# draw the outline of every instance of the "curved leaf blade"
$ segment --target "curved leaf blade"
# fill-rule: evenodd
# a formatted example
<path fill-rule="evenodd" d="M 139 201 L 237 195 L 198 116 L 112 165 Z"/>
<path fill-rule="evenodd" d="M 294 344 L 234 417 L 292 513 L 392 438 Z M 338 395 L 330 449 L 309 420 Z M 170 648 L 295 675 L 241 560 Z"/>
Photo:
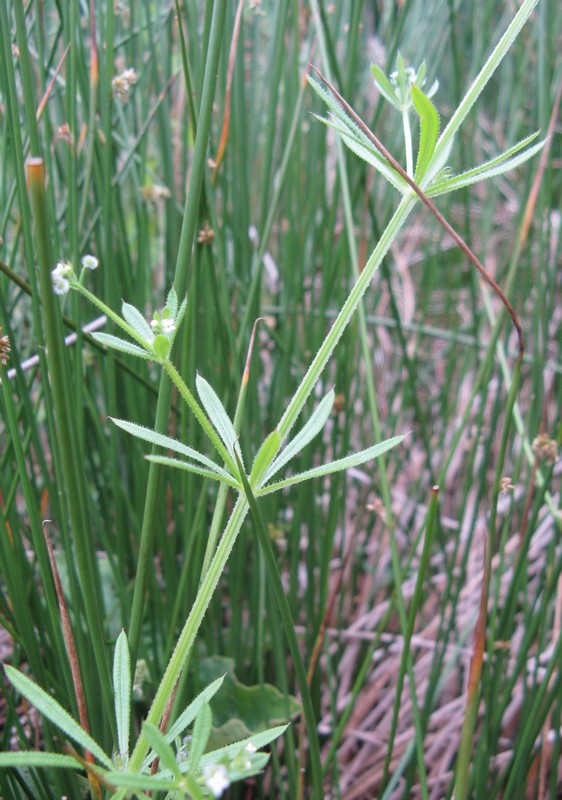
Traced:
<path fill-rule="evenodd" d="M 148 343 L 152 342 L 154 338 L 154 334 L 150 326 L 140 311 L 134 306 L 128 303 L 124 302 L 122 304 L 122 315 L 124 319 L 135 332 L 139 338 Z"/>
<path fill-rule="evenodd" d="M 192 460 L 202 464 L 210 470 L 226 479 L 232 480 L 232 477 L 220 466 L 204 455 L 184 444 L 164 434 L 161 434 L 147 427 L 128 421 L 110 417 L 113 423 L 130 434 L 151 444 L 162 448 L 171 450 Z"/>
<path fill-rule="evenodd" d="M 280 469 L 294 457 L 322 430 L 328 419 L 333 406 L 335 394 L 334 389 L 331 389 L 318 405 L 308 421 L 292 441 L 288 443 L 284 449 L 267 470 L 263 479 L 263 483 L 267 482 Z"/>
<path fill-rule="evenodd" d="M 93 332 L 91 335 L 93 339 L 109 348 L 148 360 L 153 360 L 154 356 L 150 353 L 138 346 L 120 338 L 110 334 L 99 332 Z"/>
<path fill-rule="evenodd" d="M 399 444 L 404 440 L 405 436 L 401 435 L 386 440 L 367 449 L 338 460 L 320 466 L 298 474 L 287 479 L 266 486 L 256 492 L 256 496 L 263 496 L 279 490 L 313 478 L 320 477 L 350 468 L 354 467 L 376 458 Z"/>
<path fill-rule="evenodd" d="M 96 742 L 70 715 L 59 703 L 37 684 L 18 670 L 10 665 L 4 665 L 5 672 L 12 685 L 44 716 L 64 732 L 68 736 L 94 755 L 104 765 L 109 768 L 113 767 L 111 759 Z"/>
<path fill-rule="evenodd" d="M 123 630 L 116 641 L 113 668 L 114 700 L 117 732 L 120 755 L 124 758 L 128 758 L 129 750 L 131 679 L 130 656 L 126 634 Z"/>
<path fill-rule="evenodd" d="M 163 466 L 167 466 L 179 469 L 227 484 L 238 491 L 241 487 L 230 475 L 221 469 L 221 473 L 205 469 L 189 462 L 164 456 L 150 454 L 145 457 L 148 461 L 159 464 Z"/>
<path fill-rule="evenodd" d="M 234 450 L 237 445 L 237 436 L 232 423 L 221 401 L 216 393 L 209 383 L 199 374 L 197 374 L 196 381 L 197 391 L 202 404 L 209 418 L 226 447 L 229 453 L 233 454 Z"/>
<path fill-rule="evenodd" d="M 410 86 L 410 90 L 412 101 L 420 119 L 420 138 L 414 179 L 418 184 L 422 180 L 427 171 L 433 155 L 439 135 L 440 121 L 439 115 L 437 109 L 428 97 L 413 82 Z"/>

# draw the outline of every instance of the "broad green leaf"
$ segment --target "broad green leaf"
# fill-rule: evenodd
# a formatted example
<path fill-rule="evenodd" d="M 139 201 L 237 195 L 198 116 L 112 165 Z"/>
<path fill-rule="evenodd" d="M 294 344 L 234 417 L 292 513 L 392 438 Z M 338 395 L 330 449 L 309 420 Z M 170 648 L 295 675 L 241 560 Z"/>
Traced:
<path fill-rule="evenodd" d="M 272 726 L 286 723 L 301 712 L 301 707 L 294 696 L 281 692 L 274 686 L 269 683 L 246 685 L 236 676 L 234 660 L 223 656 L 213 656 L 202 659 L 198 664 L 197 675 L 199 680 L 206 683 L 219 673 L 224 679 L 221 689 L 216 695 L 212 702 L 213 720 L 213 731 L 210 741 L 216 745 L 218 735 L 224 735 L 235 730 L 238 734 L 235 738 L 231 737 L 228 741 L 222 740 L 218 746 L 223 746 L 265 730 Z"/>
<path fill-rule="evenodd" d="M 258 750 L 272 742 L 284 733 L 289 725 L 283 725 L 270 728 L 265 731 L 258 733 L 239 741 L 213 751 L 203 754 L 198 766 L 202 767 L 210 763 L 216 763 L 228 758 L 232 758 L 239 752 L 240 748 L 250 745 Z M 180 769 L 184 770 L 180 764 Z"/>
<path fill-rule="evenodd" d="M 193 773 L 199 768 L 201 758 L 204 752 L 211 732 L 212 722 L 212 712 L 209 704 L 205 701 L 201 706 L 195 719 L 187 764 L 189 772 Z"/>
<path fill-rule="evenodd" d="M 237 436 L 232 423 L 217 394 L 207 381 L 199 374 L 197 374 L 196 381 L 197 390 L 202 404 L 208 416 L 227 449 L 229 453 L 233 453 L 237 442 Z"/>
<path fill-rule="evenodd" d="M 146 456 L 147 460 L 161 465 L 179 469 L 227 484 L 238 491 L 240 487 L 236 480 L 223 471 L 220 473 L 213 471 L 207 470 L 189 462 L 164 456 L 154 455 L 151 454 Z"/>
<path fill-rule="evenodd" d="M 252 487 L 258 486 L 266 471 L 270 465 L 278 450 L 280 445 L 280 438 L 279 433 L 275 430 L 264 441 L 257 454 L 254 462 L 249 480 Z"/>
<path fill-rule="evenodd" d="M 303 449 L 324 427 L 330 415 L 333 406 L 335 393 L 332 388 L 328 394 L 324 397 L 312 414 L 309 420 L 291 442 L 288 443 L 284 449 L 271 465 L 267 471 L 263 482 L 266 482 Z"/>
<path fill-rule="evenodd" d="M 154 351 L 159 358 L 163 360 L 167 358 L 170 352 L 171 346 L 171 341 L 167 336 L 162 334 L 156 335 L 152 344 Z"/>
<path fill-rule="evenodd" d="M 140 311 L 130 303 L 122 302 L 122 315 L 124 319 L 142 340 L 148 343 L 153 342 L 154 334 L 150 326 Z"/>
<path fill-rule="evenodd" d="M 401 107 L 399 102 L 395 94 L 395 89 L 383 71 L 377 66 L 377 65 L 372 64 L 370 69 L 378 89 L 388 102 L 396 109 L 400 111 Z"/>
<path fill-rule="evenodd" d="M 177 759 L 175 753 L 162 732 L 155 726 L 145 721 L 142 726 L 143 733 L 153 751 L 158 757 L 163 768 L 168 770 L 177 778 L 181 777 Z"/>
<path fill-rule="evenodd" d="M 58 702 L 33 681 L 10 665 L 4 665 L 5 672 L 12 685 L 44 716 L 80 745 L 91 752 L 99 761 L 107 767 L 112 768 L 112 760 L 92 738 L 70 715 Z"/>
<path fill-rule="evenodd" d="M 124 758 L 128 758 L 129 750 L 130 712 L 131 682 L 130 655 L 126 634 L 122 630 L 116 642 L 113 667 L 113 679 L 115 714 L 120 755 Z"/>
<path fill-rule="evenodd" d="M 176 291 L 173 285 L 169 292 L 167 297 L 166 304 L 167 308 L 169 308 L 171 316 L 175 321 L 178 309 L 178 299 Z"/>
<path fill-rule="evenodd" d="M 149 443 L 163 448 L 172 450 L 186 457 L 202 464 L 212 471 L 231 481 L 232 477 L 221 467 L 206 456 L 176 440 L 166 435 L 157 432 L 144 426 L 131 422 L 110 417 L 114 424 L 132 435 Z"/>
<path fill-rule="evenodd" d="M 94 340 L 106 346 L 106 347 L 149 360 L 153 360 L 154 358 L 153 354 L 146 351 L 139 346 L 122 339 L 113 335 L 99 332 L 94 332 L 90 334 Z"/>
<path fill-rule="evenodd" d="M 20 751 L 16 752 L 0 752 L 0 768 L 12 767 L 17 768 L 27 767 L 48 768 L 82 769 L 83 767 L 80 761 L 71 756 L 37 751 Z"/>
<path fill-rule="evenodd" d="M 338 460 L 320 466 L 299 474 L 287 479 L 264 487 L 256 491 L 256 496 L 262 496 L 310 479 L 324 476 L 339 471 L 354 467 L 376 458 L 399 444 L 405 437 L 402 435 L 393 437 L 367 449 Z"/>
<path fill-rule="evenodd" d="M 208 703 L 220 688 L 226 675 L 222 675 L 207 686 L 187 708 L 182 713 L 170 728 L 166 734 L 166 740 L 171 743 L 176 737 L 181 735 L 196 717 L 204 703 Z"/>
<path fill-rule="evenodd" d="M 521 152 L 528 145 L 538 136 L 540 132 L 535 132 L 493 159 L 477 167 L 460 174 L 432 184 L 425 190 L 429 197 L 435 197 L 502 174 L 518 167 L 539 152 L 545 144 L 545 139 Z"/>
<path fill-rule="evenodd" d="M 426 173 L 434 152 L 439 133 L 440 122 L 437 110 L 431 101 L 415 84 L 411 84 L 410 88 L 411 96 L 414 106 L 420 118 L 420 138 L 414 178 L 417 183 L 421 182 Z"/>

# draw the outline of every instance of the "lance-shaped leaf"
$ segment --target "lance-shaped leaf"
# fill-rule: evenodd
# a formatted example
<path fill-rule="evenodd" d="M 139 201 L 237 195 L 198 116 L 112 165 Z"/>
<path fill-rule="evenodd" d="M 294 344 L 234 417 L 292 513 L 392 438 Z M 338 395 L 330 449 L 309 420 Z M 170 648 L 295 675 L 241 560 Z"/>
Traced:
<path fill-rule="evenodd" d="M 414 178 L 418 185 L 425 175 L 434 152 L 439 133 L 440 120 L 437 110 L 431 101 L 413 82 L 410 87 L 411 96 L 413 104 L 420 118 L 420 138 Z"/>
<path fill-rule="evenodd" d="M 147 460 L 161 465 L 179 469 L 227 484 L 238 491 L 241 487 L 236 480 L 223 470 L 220 473 L 202 468 L 193 463 L 169 457 L 150 454 L 146 456 Z"/>
<path fill-rule="evenodd" d="M 308 81 L 317 94 L 324 100 L 332 114 L 328 120 L 318 116 L 317 118 L 325 124 L 335 129 L 342 137 L 346 146 L 378 170 L 396 188 L 402 192 L 407 190 L 407 184 L 379 153 L 361 129 L 342 107 L 337 100 L 325 87 L 322 83 L 308 75 Z"/>
<path fill-rule="evenodd" d="M 371 66 L 371 71 L 377 87 L 386 100 L 397 110 L 401 111 L 401 105 L 397 97 L 395 88 L 381 69 L 377 65 L 373 64 Z"/>
<path fill-rule="evenodd" d="M 433 197 L 441 195 L 464 187 L 486 179 L 500 175 L 521 165 L 541 150 L 545 143 L 545 139 L 539 142 L 525 150 L 528 145 L 537 138 L 540 132 L 537 131 L 493 159 L 479 166 L 458 175 L 440 181 L 436 181 L 425 190 L 429 197 Z"/>
<path fill-rule="evenodd" d="M 82 763 L 73 757 L 66 755 L 36 751 L 18 751 L 16 752 L 4 752 L 0 753 L 0 768 L 14 767 L 13 768 L 29 767 L 46 768 L 50 769 L 55 768 L 60 768 L 83 769 Z"/>
<path fill-rule="evenodd" d="M 201 706 L 194 723 L 187 764 L 189 772 L 193 773 L 198 769 L 211 732 L 212 722 L 212 712 L 209 704 L 205 701 Z"/>
<path fill-rule="evenodd" d="M 175 778 L 182 778 L 175 753 L 162 732 L 155 726 L 145 721 L 142 726 L 143 733 L 153 751 L 160 760 L 160 763 L 163 768 L 169 770 Z"/>
<path fill-rule="evenodd" d="M 144 317 L 138 309 L 129 303 L 123 302 L 122 305 L 122 315 L 125 320 L 135 332 L 140 339 L 148 343 L 152 342 L 154 338 L 154 334 L 150 326 Z"/>
<path fill-rule="evenodd" d="M 110 758 L 95 741 L 70 715 L 58 702 L 33 681 L 10 665 L 5 665 L 4 669 L 8 678 L 12 684 L 40 713 L 63 731 L 67 736 L 75 741 L 91 753 L 105 766 L 111 768 L 113 763 Z"/>
<path fill-rule="evenodd" d="M 109 418 L 119 427 L 132 435 L 149 443 L 178 453 L 203 465 L 218 475 L 229 480 L 232 480 L 231 476 L 220 466 L 204 455 L 184 444 L 166 435 L 157 432 L 144 426 L 124 420 Z"/>
<path fill-rule="evenodd" d="M 241 456 L 237 442 L 237 436 L 232 423 L 217 394 L 207 381 L 198 373 L 195 381 L 200 400 L 208 416 L 227 449 L 229 453 L 233 453 L 236 446 L 237 451 Z"/>
<path fill-rule="evenodd" d="M 376 458 L 399 444 L 405 437 L 402 435 L 393 437 L 367 449 L 338 460 L 320 466 L 298 474 L 287 479 L 266 486 L 256 491 L 256 496 L 262 496 L 310 479 L 320 477 L 360 465 Z"/>
<path fill-rule="evenodd" d="M 286 464 L 294 457 L 321 431 L 330 415 L 333 406 L 334 398 L 334 391 L 332 388 L 319 404 L 305 425 L 292 441 L 288 443 L 284 449 L 267 470 L 263 479 L 263 483 L 265 483 Z"/>
<path fill-rule="evenodd" d="M 212 698 L 220 688 L 226 675 L 223 675 L 214 681 L 205 688 L 190 705 L 186 708 L 170 728 L 166 734 L 166 740 L 171 743 L 176 737 L 181 735 L 196 717 L 204 704 L 209 703 Z"/>
<path fill-rule="evenodd" d="M 402 193 L 408 191 L 408 185 L 394 168 L 383 158 L 363 132 L 358 128 L 347 127 L 340 119 L 332 116 L 328 119 L 317 116 L 318 120 L 335 130 L 341 137 L 345 145 L 355 154 L 379 171 L 384 178 L 396 189 Z M 360 132 L 359 136 L 356 131 Z"/>
<path fill-rule="evenodd" d="M 130 712 L 131 683 L 130 654 L 126 635 L 123 630 L 116 641 L 113 668 L 114 700 L 118 742 L 120 755 L 124 759 L 128 758 L 129 750 Z"/>
<path fill-rule="evenodd" d="M 276 739 L 284 733 L 289 725 L 283 725 L 270 728 L 266 730 L 213 751 L 203 754 L 198 766 L 203 767 L 207 764 L 218 763 L 222 761 L 236 756 L 241 748 L 249 746 L 258 750 Z M 180 764 L 180 769 L 185 770 Z"/>
<path fill-rule="evenodd" d="M 281 441 L 279 433 L 275 430 L 265 439 L 256 456 L 252 469 L 249 480 L 252 487 L 259 485 L 263 477 L 275 456 L 280 446 Z"/>
<path fill-rule="evenodd" d="M 113 335 L 99 332 L 93 332 L 91 335 L 94 340 L 106 346 L 106 347 L 149 360 L 154 360 L 153 354 L 146 351 L 139 346 L 122 339 Z"/>
<path fill-rule="evenodd" d="M 168 294 L 166 302 L 166 306 L 170 311 L 171 317 L 175 320 L 177 316 L 178 306 L 178 299 L 176 291 L 173 285 Z"/>

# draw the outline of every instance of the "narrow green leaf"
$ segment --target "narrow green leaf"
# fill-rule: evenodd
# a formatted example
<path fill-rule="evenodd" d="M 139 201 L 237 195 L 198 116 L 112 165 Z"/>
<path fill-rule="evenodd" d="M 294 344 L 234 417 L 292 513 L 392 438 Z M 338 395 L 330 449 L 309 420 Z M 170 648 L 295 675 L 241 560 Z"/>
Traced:
<path fill-rule="evenodd" d="M 237 442 L 237 437 L 232 423 L 217 394 L 207 381 L 199 374 L 197 374 L 196 381 L 197 391 L 202 404 L 208 416 L 229 452 L 233 454 L 235 446 Z"/>
<path fill-rule="evenodd" d="M 394 87 L 381 69 L 376 64 L 371 64 L 371 72 L 375 81 L 375 83 L 380 92 L 389 103 L 396 109 L 400 111 L 401 110 L 401 106 L 396 96 Z"/>
<path fill-rule="evenodd" d="M 205 754 L 201 758 L 199 764 L 201 768 L 210 763 L 216 763 L 220 762 L 224 759 L 233 758 L 239 751 L 243 747 L 250 745 L 258 750 L 272 742 L 284 733 L 289 725 L 283 725 L 270 728 L 264 731 Z"/>
<path fill-rule="evenodd" d="M 177 788 L 178 781 L 170 778 L 133 773 L 117 771 L 104 773 L 105 780 L 111 785 L 124 787 L 134 790 L 172 791 Z"/>
<path fill-rule="evenodd" d="M 278 450 L 280 445 L 280 438 L 279 433 L 275 430 L 265 439 L 256 456 L 252 469 L 249 481 L 252 487 L 256 487 L 262 479 L 266 471 L 270 465 Z"/>
<path fill-rule="evenodd" d="M 17 752 L 4 752 L 0 753 L 0 768 L 14 767 L 15 768 L 27 767 L 48 768 L 83 769 L 81 762 L 71 756 L 66 755 L 34 751 L 19 751 Z"/>
<path fill-rule="evenodd" d="M 208 703 L 220 688 L 224 680 L 225 674 L 207 686 L 190 704 L 182 713 L 170 728 L 166 734 L 166 740 L 171 743 L 176 737 L 181 735 L 196 717 L 204 703 Z"/>
<path fill-rule="evenodd" d="M 178 307 L 178 299 L 176 291 L 173 285 L 168 294 L 166 302 L 166 306 L 170 311 L 171 317 L 175 320 L 177 315 Z"/>
<path fill-rule="evenodd" d="M 178 453 L 186 457 L 202 464 L 210 470 L 227 479 L 232 481 L 232 478 L 224 469 L 201 453 L 166 435 L 158 433 L 144 426 L 131 422 L 110 417 L 113 423 L 130 434 L 149 443 Z"/>
<path fill-rule="evenodd" d="M 440 121 L 438 112 L 436 108 L 429 98 L 413 82 L 410 87 L 411 97 L 415 108 L 420 118 L 420 138 L 414 179 L 419 184 L 426 173 L 435 149 L 439 134 Z"/>
<path fill-rule="evenodd" d="M 325 464 L 276 483 L 263 487 L 256 492 L 256 496 L 263 496 L 279 490 L 310 479 L 320 477 L 352 467 L 354 467 L 376 458 L 399 444 L 406 437 L 402 435 L 393 437 L 367 449 L 338 460 Z"/>
<path fill-rule="evenodd" d="M 130 654 L 126 635 L 123 630 L 116 641 L 113 668 L 114 701 L 119 750 L 121 756 L 126 759 L 129 754 L 130 712 L 131 683 Z"/>
<path fill-rule="evenodd" d="M 205 750 L 211 732 L 212 722 L 212 712 L 209 704 L 206 702 L 201 705 L 194 724 L 191 743 L 187 763 L 188 771 L 193 774 L 199 767 L 201 759 Z"/>
<path fill-rule="evenodd" d="M 80 745 L 91 752 L 101 763 L 110 768 L 112 767 L 112 760 L 92 738 L 70 715 L 59 703 L 33 681 L 10 665 L 4 665 L 5 672 L 12 685 L 44 716 Z"/>
<path fill-rule="evenodd" d="M 332 388 L 328 394 L 324 397 L 312 414 L 309 420 L 291 442 L 288 443 L 277 459 L 271 465 L 267 471 L 263 482 L 266 482 L 294 457 L 322 430 L 328 419 L 333 406 L 335 393 Z"/>
<path fill-rule="evenodd" d="M 498 156 L 479 166 L 460 174 L 430 185 L 425 192 L 432 198 L 505 173 L 516 168 L 527 161 L 542 149 L 546 140 L 542 140 L 526 150 L 520 152 L 539 135 L 537 131 Z"/>
<path fill-rule="evenodd" d="M 122 316 L 140 338 L 149 343 L 154 339 L 154 334 L 150 326 L 140 311 L 130 303 L 122 302 Z"/>
<path fill-rule="evenodd" d="M 140 347 L 127 341 L 113 335 L 99 332 L 93 332 L 91 335 L 93 339 L 109 348 L 149 360 L 153 360 L 153 355 Z"/>
<path fill-rule="evenodd" d="M 223 470 L 220 473 L 215 471 L 207 470 L 189 462 L 169 457 L 150 454 L 146 456 L 146 460 L 166 466 L 179 469 L 227 484 L 238 491 L 240 487 L 236 480 Z"/>
<path fill-rule="evenodd" d="M 316 117 L 322 122 L 337 131 L 340 135 L 345 145 L 356 155 L 379 171 L 384 178 L 396 189 L 403 194 L 409 189 L 408 184 L 406 182 L 380 154 L 368 139 L 362 134 L 361 140 L 350 128 L 344 128 L 343 124 L 338 120 L 334 118 L 327 119 Z"/>
<path fill-rule="evenodd" d="M 181 778 L 178 762 L 175 753 L 162 732 L 155 726 L 145 721 L 142 726 L 143 732 L 149 744 L 160 760 L 161 765 L 172 773 L 175 778 Z"/>

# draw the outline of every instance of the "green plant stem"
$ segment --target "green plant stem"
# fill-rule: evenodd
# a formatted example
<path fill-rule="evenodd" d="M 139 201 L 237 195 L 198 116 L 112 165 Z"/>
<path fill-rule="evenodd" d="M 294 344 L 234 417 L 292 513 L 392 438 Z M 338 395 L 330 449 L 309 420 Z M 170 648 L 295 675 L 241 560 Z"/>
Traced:
<path fill-rule="evenodd" d="M 240 464 L 240 474 L 244 490 L 250 509 L 261 549 L 264 556 L 269 576 L 277 602 L 285 634 L 293 662 L 297 682 L 301 695 L 308 736 L 314 798 L 320 800 L 323 795 L 322 771 L 317 726 L 305 668 L 302 659 L 290 609 L 282 582 L 275 554 L 267 530 L 266 525 L 248 480 Z"/>
<path fill-rule="evenodd" d="M 199 210 L 199 202 L 203 180 L 220 52 L 227 3 L 223 0 L 214 0 L 211 28 L 192 165 L 174 277 L 174 284 L 180 301 L 186 295 L 191 267 L 191 256 Z M 145 598 L 148 572 L 151 565 L 157 513 L 161 467 L 152 462 L 149 468 L 133 598 L 129 632 L 129 640 L 132 662 L 136 662 Z M 163 374 L 161 379 L 155 421 L 155 430 L 162 433 L 167 431 L 171 392 L 171 383 L 167 375 Z"/>
<path fill-rule="evenodd" d="M 237 536 L 249 509 L 248 501 L 243 495 L 239 495 L 216 551 L 171 657 L 150 709 L 146 721 L 154 725 L 158 726 L 174 688 L 190 653 L 198 631 L 233 547 Z M 139 771 L 150 746 L 141 732 L 129 764 L 131 771 Z"/>
<path fill-rule="evenodd" d="M 282 442 L 285 440 L 343 333 L 353 316 L 377 269 L 405 222 L 416 202 L 416 196 L 408 192 L 402 198 L 397 208 L 338 315 L 331 329 L 322 344 L 282 417 L 277 427 Z"/>
<path fill-rule="evenodd" d="M 104 702 L 103 707 L 111 724 L 112 691 L 109 659 L 105 644 L 105 633 L 103 625 L 103 602 L 95 552 L 95 541 L 89 518 L 81 455 L 78 451 L 75 427 L 73 423 L 74 411 L 71 400 L 72 392 L 68 374 L 67 355 L 62 334 L 61 316 L 51 284 L 52 257 L 50 251 L 50 233 L 46 205 L 43 161 L 37 157 L 27 162 L 27 172 L 35 229 L 35 236 L 39 274 L 39 285 L 41 296 L 47 355 L 55 415 L 69 515 L 84 602 L 84 607 Z"/>

